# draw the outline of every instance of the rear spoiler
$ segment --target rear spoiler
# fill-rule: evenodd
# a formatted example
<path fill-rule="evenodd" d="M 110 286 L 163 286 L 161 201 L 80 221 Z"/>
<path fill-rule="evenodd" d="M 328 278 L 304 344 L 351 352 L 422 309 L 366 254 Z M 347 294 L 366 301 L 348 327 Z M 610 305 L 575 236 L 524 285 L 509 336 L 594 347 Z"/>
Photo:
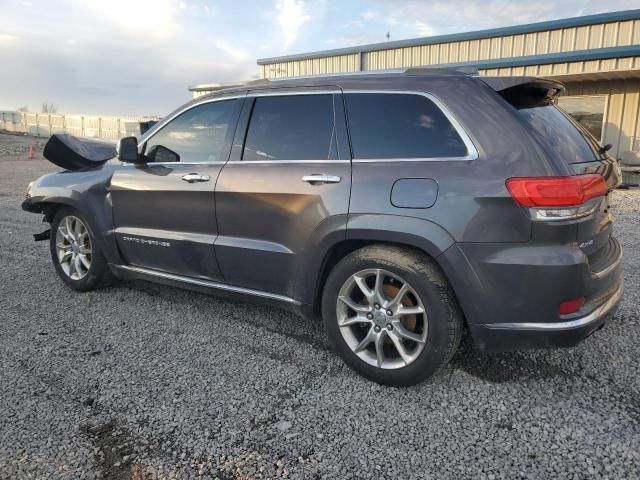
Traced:
<path fill-rule="evenodd" d="M 554 104 L 558 96 L 566 90 L 562 83 L 556 81 L 532 77 L 478 77 L 486 84 L 497 92 L 508 102 L 517 109 L 530 108 Z"/>

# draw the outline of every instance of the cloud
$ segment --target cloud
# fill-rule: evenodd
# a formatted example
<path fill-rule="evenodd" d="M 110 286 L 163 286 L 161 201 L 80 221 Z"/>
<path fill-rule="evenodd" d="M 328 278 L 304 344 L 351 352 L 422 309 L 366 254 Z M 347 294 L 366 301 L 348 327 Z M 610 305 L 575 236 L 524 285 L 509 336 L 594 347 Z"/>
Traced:
<path fill-rule="evenodd" d="M 307 12 L 305 4 L 299 0 L 279 0 L 276 4 L 276 10 L 278 11 L 277 20 L 284 36 L 284 44 L 285 48 L 290 47 L 296 40 L 300 29 L 303 24 L 310 21 L 312 17 Z"/>
<path fill-rule="evenodd" d="M 33 1 L 33 7 L 27 9 L 20 0 L 0 1 L 0 65 L 16 66 L 3 69 L 0 93 L 0 108 L 15 108 L 25 104 L 35 106 L 45 101 L 57 104 L 64 113 L 137 114 L 165 114 L 191 97 L 186 86 L 204 83 L 227 83 L 254 79 L 260 74 L 255 59 L 297 52 L 309 52 L 326 48 L 384 42 L 387 30 L 394 39 L 459 32 L 609 11 L 636 8 L 638 0 L 608 0 L 604 8 L 601 0 L 552 0 L 545 10 L 526 0 L 431 0 L 427 2 L 419 0 L 367 0 L 356 5 L 320 0 L 249 0 L 245 1 L 171 0 L 79 0 Z M 187 9 L 180 9 L 180 2 L 186 3 Z"/>
<path fill-rule="evenodd" d="M 63 113 L 140 115 L 145 114 L 165 114 L 190 98 L 189 85 L 205 83 L 225 83 L 254 79 L 259 71 L 255 63 L 257 56 L 251 49 L 252 42 L 236 35 L 238 27 L 226 24 L 233 12 L 222 12 L 214 18 L 203 15 L 202 5 L 198 5 L 198 13 L 180 12 L 178 2 L 157 1 L 159 12 L 143 12 L 136 7 L 126 13 L 135 15 L 131 20 L 122 21 L 111 8 L 126 10 L 124 0 L 114 0 L 101 9 L 79 0 L 66 0 L 66 6 L 43 6 L 48 11 L 27 21 L 17 8 L 23 9 L 18 2 L 0 21 L 0 65 L 20 65 L 19 69 L 5 69 L 0 93 L 0 108 L 14 108 L 23 104 L 38 105 L 45 101 L 55 103 Z"/>
<path fill-rule="evenodd" d="M 252 58 L 250 54 L 246 51 L 240 48 L 234 46 L 224 41 L 220 40 L 213 41 L 213 46 L 220 50 L 233 60 L 235 61 L 242 62 L 250 61 Z"/>
<path fill-rule="evenodd" d="M 516 25 L 604 12 L 637 8 L 637 0 L 608 0 L 605 7 L 601 0 L 561 0 L 552 1 L 548 8 L 541 9 L 539 3 L 523 0 L 431 0 L 427 2 L 420 0 L 398 0 L 391 2 L 384 0 L 374 0 L 375 9 L 380 11 L 381 18 L 385 18 L 388 25 L 393 27 L 392 33 L 395 38 L 409 38 L 418 35 L 424 36 L 463 32 L 505 26 Z"/>
<path fill-rule="evenodd" d="M 432 26 L 428 25 L 427 23 L 421 22 L 420 21 L 415 24 L 417 32 L 419 36 L 432 36 L 434 31 Z"/>
<path fill-rule="evenodd" d="M 377 11 L 372 10 L 368 9 L 360 14 L 360 17 L 364 20 L 369 21 L 379 17 L 380 13 Z"/>
<path fill-rule="evenodd" d="M 10 44 L 15 42 L 20 39 L 19 38 L 18 36 L 10 34 L 0 34 L 0 45 L 5 44 Z"/>
<path fill-rule="evenodd" d="M 344 35 L 346 36 L 331 37 L 324 41 L 328 45 L 339 47 L 346 47 L 360 45 L 367 43 L 368 39 L 367 37 L 360 35 Z"/>
<path fill-rule="evenodd" d="M 128 35 L 140 37 L 166 38 L 170 37 L 176 33 L 177 24 L 174 13 L 178 10 L 187 7 L 183 1 L 178 4 L 170 0 L 110 0 L 106 3 L 89 0 L 67 0 L 73 11 L 88 16 L 88 23 L 100 24 L 109 23 Z"/>

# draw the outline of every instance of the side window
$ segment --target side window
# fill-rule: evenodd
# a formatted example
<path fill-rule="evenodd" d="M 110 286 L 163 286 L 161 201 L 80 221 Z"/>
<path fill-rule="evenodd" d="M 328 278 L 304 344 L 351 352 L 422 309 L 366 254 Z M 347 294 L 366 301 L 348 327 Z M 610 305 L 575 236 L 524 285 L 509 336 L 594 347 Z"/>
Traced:
<path fill-rule="evenodd" d="M 203 104 L 190 109 L 175 118 L 149 139 L 145 146 L 145 154 L 151 162 L 170 162 L 175 161 L 199 163 L 213 162 L 224 160 L 223 156 L 227 153 L 229 141 L 234 129 L 240 100 L 232 99 Z"/>
<path fill-rule="evenodd" d="M 256 98 L 247 132 L 242 160 L 324 160 L 337 158 L 334 121 L 333 94 L 303 94 L 302 95 L 266 96 Z"/>
<path fill-rule="evenodd" d="M 451 158 L 466 157 L 468 153 L 466 145 L 449 120 L 436 104 L 422 95 L 408 94 L 349 93 L 345 95 L 351 140 L 352 154 L 354 159 L 435 158 Z"/>

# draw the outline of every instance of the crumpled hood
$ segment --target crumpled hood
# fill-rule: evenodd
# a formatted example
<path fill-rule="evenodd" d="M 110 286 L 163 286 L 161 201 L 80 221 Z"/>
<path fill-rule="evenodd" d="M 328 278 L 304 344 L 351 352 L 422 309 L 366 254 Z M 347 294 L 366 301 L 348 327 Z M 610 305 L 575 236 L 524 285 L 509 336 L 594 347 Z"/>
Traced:
<path fill-rule="evenodd" d="M 44 147 L 43 156 L 48 160 L 56 165 L 69 170 L 76 170 L 89 167 L 96 167 L 116 156 L 116 145 L 114 141 L 80 138 L 67 134 L 53 134 Z"/>

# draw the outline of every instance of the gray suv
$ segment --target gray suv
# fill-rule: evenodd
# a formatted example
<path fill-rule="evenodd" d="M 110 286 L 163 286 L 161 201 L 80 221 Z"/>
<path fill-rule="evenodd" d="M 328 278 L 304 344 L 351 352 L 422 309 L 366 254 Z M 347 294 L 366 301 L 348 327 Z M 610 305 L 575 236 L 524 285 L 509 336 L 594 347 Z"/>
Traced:
<path fill-rule="evenodd" d="M 49 238 L 54 266 L 63 281 L 75 290 L 87 291 L 113 278 L 142 279 L 209 292 L 215 291 L 287 306 L 307 317 L 322 317 L 331 345 L 355 371 L 385 385 L 406 386 L 430 377 L 452 357 L 465 333 L 478 350 L 489 351 L 572 346 L 599 329 L 613 314 L 622 297 L 621 247 L 612 235 L 613 217 L 609 205 L 609 192 L 621 182 L 618 165 L 586 130 L 554 105 L 564 86 L 554 81 L 520 77 L 482 77 L 453 70 L 413 69 L 406 71 L 255 82 L 197 98 L 166 117 L 139 139 L 124 138 L 111 159 L 76 161 L 68 170 L 43 176 L 30 185 L 23 209 L 44 214 L 52 229 L 38 237 Z"/>

